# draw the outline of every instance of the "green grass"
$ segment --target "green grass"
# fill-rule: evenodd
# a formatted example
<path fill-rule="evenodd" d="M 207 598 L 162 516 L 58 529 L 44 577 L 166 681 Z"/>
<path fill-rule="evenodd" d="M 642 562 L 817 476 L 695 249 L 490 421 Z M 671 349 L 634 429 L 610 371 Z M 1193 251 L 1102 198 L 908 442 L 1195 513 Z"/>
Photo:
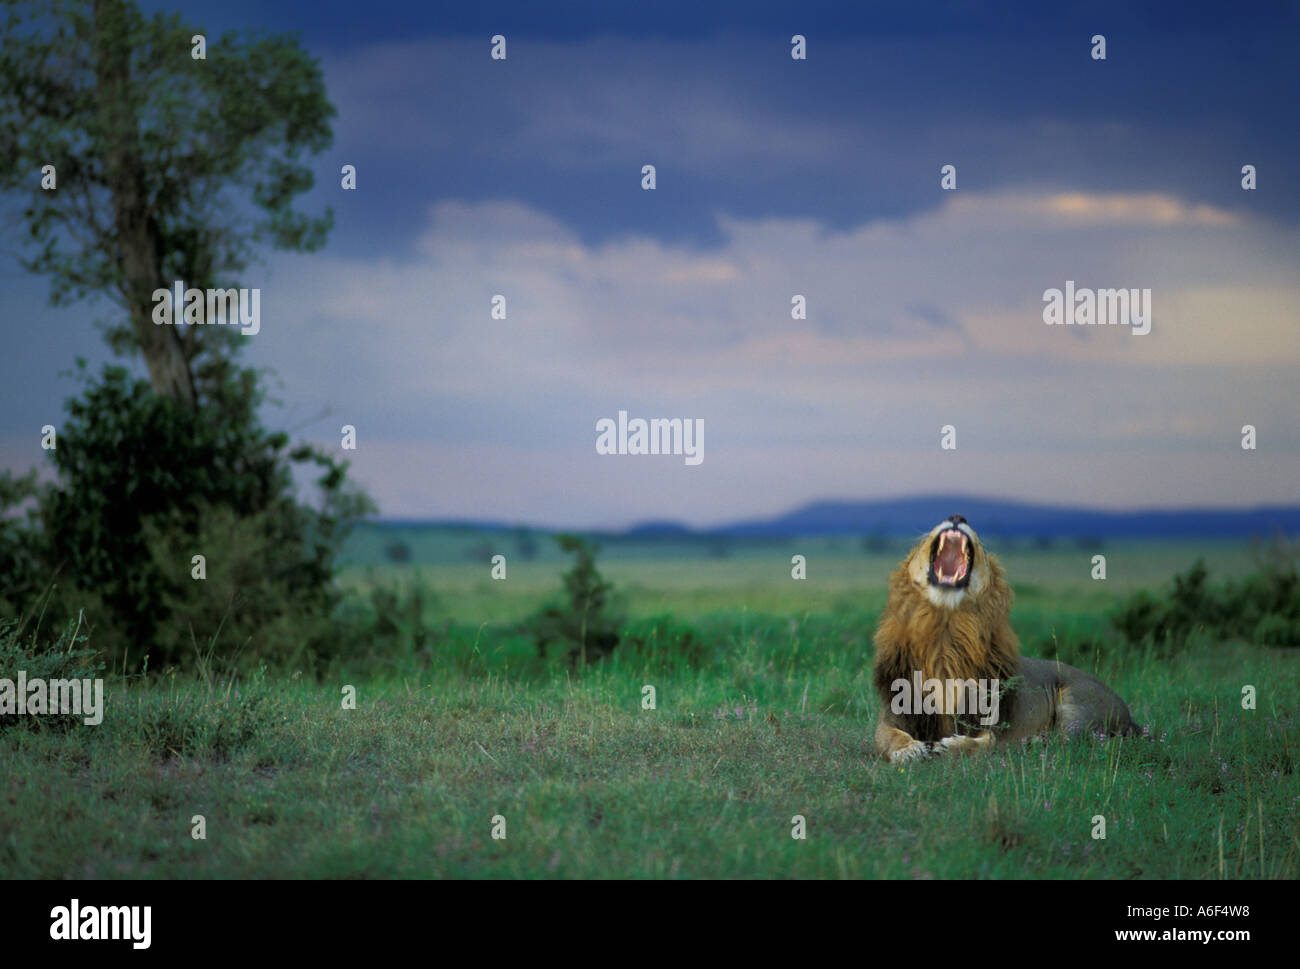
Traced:
<path fill-rule="evenodd" d="M 1212 641 L 1197 633 L 1175 657 L 1107 648 L 1088 660 L 1123 696 L 1152 737 L 1133 741 L 1057 740 L 995 751 L 990 757 L 889 766 L 870 755 L 877 705 L 870 686 L 870 638 L 890 559 L 809 552 L 809 581 L 794 583 L 781 556 L 604 561 L 600 569 L 628 592 L 633 637 L 599 667 L 575 673 L 545 662 L 509 624 L 554 592 L 562 562 L 536 562 L 493 584 L 477 562 L 411 568 L 437 591 L 423 648 L 361 664 L 326 683 L 270 676 L 230 685 L 179 677 L 109 681 L 104 723 L 100 727 L 9 728 L 0 733 L 0 869 L 10 877 L 451 877 L 1294 878 L 1300 875 L 1300 788 L 1297 784 L 1298 651 Z M 1044 655 L 1073 636 L 1107 637 L 1102 617 L 1132 572 L 1153 588 L 1190 561 L 1190 551 L 1106 549 L 1111 579 L 1093 584 L 1077 549 L 1003 557 L 1020 590 L 1013 618 L 1030 654 Z M 341 709 L 342 685 L 357 686 L 357 709 Z M 1258 710 L 1242 710 L 1241 690 L 1255 685 Z M 189 837 L 194 815 L 206 818 L 207 840 Z M 806 817 L 807 839 L 791 839 L 794 815 Z M 657 709 L 642 709 L 642 687 L 657 690 Z M 362 585 L 385 578 L 357 570 L 347 580 Z M 1106 817 L 1106 839 L 1091 837 L 1096 814 Z M 507 838 L 490 837 L 497 814 L 505 818 Z M 692 645 L 679 637 L 685 621 L 698 633 Z"/>
<path fill-rule="evenodd" d="M 605 541 L 599 556 L 599 570 L 627 595 L 632 614 L 646 616 L 669 611 L 684 618 L 740 609 L 767 613 L 830 612 L 867 605 L 874 611 L 883 603 L 886 578 L 908 549 L 894 541 L 885 551 L 868 552 L 849 539 L 818 538 L 730 543 L 726 557 L 714 556 L 710 540 Z M 536 557 L 530 561 L 516 554 L 514 539 L 507 533 L 441 529 L 412 529 L 409 533 L 396 529 L 396 537 L 410 545 L 415 565 L 384 564 L 377 539 L 369 531 L 354 539 L 340 584 L 354 590 L 415 579 L 436 593 L 438 609 L 446 616 L 467 623 L 522 619 L 554 594 L 570 561 L 548 540 L 538 540 Z M 1203 557 L 1216 581 L 1253 571 L 1256 559 L 1247 544 L 1236 543 L 1128 542 L 1110 542 L 1095 550 L 1064 543 L 1044 551 L 1023 542 L 1009 549 L 993 547 L 1015 584 L 1020 601 L 1027 604 L 1048 597 L 1068 600 L 1070 606 L 1085 606 L 1089 616 L 1137 590 L 1160 588 L 1198 556 Z M 499 553 L 507 557 L 507 580 L 491 580 L 489 556 Z M 797 553 L 807 557 L 807 580 L 791 580 L 791 557 Z M 1091 580 L 1093 554 L 1106 555 L 1107 580 Z"/>

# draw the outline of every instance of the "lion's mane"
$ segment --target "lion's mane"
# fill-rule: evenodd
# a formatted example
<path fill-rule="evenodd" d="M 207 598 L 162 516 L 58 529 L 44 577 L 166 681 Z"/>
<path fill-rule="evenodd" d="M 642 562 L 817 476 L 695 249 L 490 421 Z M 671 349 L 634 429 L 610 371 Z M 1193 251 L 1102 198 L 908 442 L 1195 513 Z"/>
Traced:
<path fill-rule="evenodd" d="M 1012 721 L 1014 694 L 1008 687 L 1020 671 L 1020 644 L 1009 623 L 1013 594 L 1000 563 L 980 546 L 975 568 L 984 570 L 978 591 L 973 583 L 955 610 L 937 607 L 911 579 L 908 566 L 916 555 L 926 555 L 929 538 L 921 542 L 890 576 L 888 600 L 875 633 L 874 684 L 887 708 L 893 697 L 892 684 L 899 679 L 911 681 L 915 670 L 921 672 L 923 679 L 954 680 L 999 680 L 1001 692 L 998 714 L 999 722 Z M 954 733 L 971 733 L 970 725 L 948 714 L 895 714 L 897 726 L 921 741 L 934 742 Z"/>

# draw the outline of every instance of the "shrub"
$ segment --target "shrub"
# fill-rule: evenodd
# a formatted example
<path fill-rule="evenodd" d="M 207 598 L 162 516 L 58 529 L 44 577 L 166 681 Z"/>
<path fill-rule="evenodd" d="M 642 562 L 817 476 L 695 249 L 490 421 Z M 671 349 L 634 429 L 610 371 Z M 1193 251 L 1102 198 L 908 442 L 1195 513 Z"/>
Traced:
<path fill-rule="evenodd" d="M 134 715 L 132 727 L 149 753 L 162 761 L 172 757 L 208 756 L 220 760 L 225 760 L 246 749 L 285 720 L 281 706 L 276 699 L 253 682 L 238 689 L 173 691 L 144 698 Z"/>
<path fill-rule="evenodd" d="M 531 631 L 541 657 L 545 659 L 551 646 L 558 644 L 563 648 L 566 659 L 570 664 L 586 663 L 608 656 L 620 641 L 623 614 L 615 599 L 613 586 L 601 576 L 595 565 L 595 556 L 599 548 L 574 535 L 557 535 L 556 540 L 562 550 L 575 555 L 574 565 L 564 576 L 565 603 L 545 606 L 524 625 Z"/>
<path fill-rule="evenodd" d="M 1031 654 L 1087 669 L 1093 668 L 1102 658 L 1109 658 L 1104 639 L 1071 630 L 1062 630 L 1036 642 Z"/>
<path fill-rule="evenodd" d="M 418 578 L 405 585 L 374 585 L 366 598 L 358 593 L 347 596 L 336 611 L 330 624 L 340 642 L 352 642 L 346 653 L 351 666 L 407 664 L 413 667 L 426 668 L 432 663 L 435 635 L 426 614 L 437 605 L 437 598 Z"/>
<path fill-rule="evenodd" d="M 411 561 L 412 553 L 409 545 L 400 540 L 395 540 L 388 543 L 384 548 L 384 552 L 389 561 L 395 564 L 406 564 Z"/>
<path fill-rule="evenodd" d="M 253 370 L 217 366 L 204 373 L 202 406 L 185 410 L 121 368 L 107 365 L 96 380 L 79 364 L 84 391 L 67 402 L 68 416 L 50 453 L 59 478 L 41 488 L 30 478 L 0 477 L 0 512 L 28 504 L 26 524 L 10 519 L 0 531 L 0 564 L 6 567 L 5 585 L 0 588 L 0 616 L 32 615 L 42 595 L 52 616 L 63 619 L 83 609 L 113 669 L 186 665 L 193 660 L 193 642 L 210 642 L 220 629 L 232 631 L 222 648 L 255 627 L 290 634 L 302 615 L 327 613 L 338 597 L 333 587 L 334 556 L 349 526 L 372 506 L 345 481 L 347 465 L 309 447 L 290 448 L 287 434 L 266 431 L 255 412 L 263 398 Z M 245 642 L 247 659 L 279 665 L 301 649 L 297 638 L 287 650 L 270 634 Z M 296 500 L 292 465 L 318 466 L 319 509 Z M 192 555 L 204 554 L 212 585 L 190 578 Z"/>
<path fill-rule="evenodd" d="M 97 660 L 99 650 L 83 647 L 88 639 L 79 616 L 78 620 L 70 621 L 59 635 L 42 642 L 37 628 L 24 638 L 22 628 L 16 620 L 0 621 L 0 679 L 16 680 L 18 673 L 24 671 L 28 680 L 40 678 L 48 681 L 58 679 L 96 679 L 104 668 Z M 0 714 L 0 729 L 21 725 L 33 730 L 55 725 L 65 728 L 84 723 L 83 717 L 72 713 L 38 716 L 22 716 L 16 714 Z"/>
<path fill-rule="evenodd" d="M 688 668 L 700 668 L 711 656 L 711 650 L 696 628 L 679 620 L 671 614 L 663 614 L 630 623 L 623 636 L 623 644 L 634 649 L 644 659 L 668 664 L 679 663 Z"/>
<path fill-rule="evenodd" d="M 1266 615 L 1259 620 L 1253 631 L 1252 641 L 1259 645 L 1285 647 L 1300 647 L 1300 620 L 1279 615 Z"/>
<path fill-rule="evenodd" d="M 1161 649 L 1180 649 L 1194 629 L 1204 629 L 1212 635 L 1228 639 L 1246 639 L 1262 645 L 1300 647 L 1300 579 L 1294 561 L 1280 563 L 1276 560 L 1262 571 L 1217 587 L 1207 583 L 1208 571 L 1199 559 L 1186 573 L 1175 576 L 1167 599 L 1162 600 L 1140 591 L 1116 609 L 1110 618 L 1114 628 L 1131 643 L 1150 643 Z"/>
<path fill-rule="evenodd" d="M 320 622 L 337 604 L 338 596 L 327 579 L 295 582 L 301 551 L 294 543 L 278 537 L 276 525 L 267 511 L 244 516 L 225 506 L 202 507 L 193 531 L 163 515 L 147 520 L 143 526 L 146 560 L 156 566 L 159 573 L 154 601 L 161 607 L 153 631 L 154 654 L 163 661 L 180 666 L 191 666 L 196 649 L 208 649 L 225 667 L 270 665 L 283 669 L 313 668 L 331 652 L 331 638 Z M 191 559 L 196 552 L 204 555 L 206 578 L 193 578 Z"/>

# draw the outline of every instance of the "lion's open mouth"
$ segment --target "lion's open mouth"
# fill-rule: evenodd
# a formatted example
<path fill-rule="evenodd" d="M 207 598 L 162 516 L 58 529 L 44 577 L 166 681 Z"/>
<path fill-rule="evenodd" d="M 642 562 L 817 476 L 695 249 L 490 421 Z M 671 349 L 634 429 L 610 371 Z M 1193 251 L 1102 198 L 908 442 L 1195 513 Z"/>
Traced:
<path fill-rule="evenodd" d="M 939 534 L 932 543 L 930 561 L 929 584 L 951 588 L 963 588 L 968 584 L 972 555 L 971 542 L 963 532 L 958 529 L 947 529 Z"/>

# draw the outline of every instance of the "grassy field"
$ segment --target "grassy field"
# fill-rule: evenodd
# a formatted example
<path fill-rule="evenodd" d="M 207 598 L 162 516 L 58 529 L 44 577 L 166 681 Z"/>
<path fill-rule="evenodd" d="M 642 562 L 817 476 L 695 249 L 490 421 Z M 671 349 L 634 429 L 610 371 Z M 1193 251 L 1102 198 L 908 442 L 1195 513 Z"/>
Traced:
<path fill-rule="evenodd" d="M 707 539 L 623 540 L 603 542 L 599 569 L 625 593 L 634 616 L 671 612 L 684 618 L 743 609 L 774 614 L 861 609 L 866 602 L 874 612 L 883 602 L 886 579 L 909 548 L 907 543 L 894 540 L 871 552 L 849 539 L 816 538 L 801 540 L 715 542 Z M 519 556 L 516 538 L 509 533 L 494 534 L 467 530 L 363 530 L 349 547 L 351 566 L 340 579 L 349 589 L 415 581 L 433 594 L 436 607 L 444 614 L 469 623 L 521 619 L 554 593 L 569 560 L 548 540 L 539 537 L 532 560 Z M 1254 551 L 1244 543 L 1217 542 L 1202 544 L 1125 541 L 1093 547 L 1062 543 L 1045 550 L 1024 542 L 990 546 L 1006 567 L 1022 605 L 1047 596 L 1062 599 L 1067 607 L 1084 606 L 1089 615 L 1138 589 L 1160 587 L 1200 555 L 1216 577 L 1239 576 L 1254 567 Z M 415 564 L 393 565 L 386 560 L 382 548 L 393 541 L 407 545 Z M 507 557 L 507 578 L 503 583 L 490 578 L 490 557 L 496 553 Z M 804 554 L 808 567 L 806 581 L 791 580 L 791 556 Z M 1093 554 L 1106 556 L 1106 581 L 1091 580 Z"/>
<path fill-rule="evenodd" d="M 1300 679 L 1297 652 L 1195 636 L 1175 655 L 1107 647 L 1076 661 L 1107 677 L 1151 735 L 1130 741 L 1058 740 L 1003 749 L 986 758 L 887 766 L 869 755 L 876 703 L 870 685 L 871 633 L 896 550 L 867 554 L 851 543 L 791 543 L 726 550 L 610 549 L 600 567 L 627 595 L 630 638 L 603 664 L 579 672 L 543 659 L 512 623 L 554 592 L 564 562 L 540 547 L 533 562 L 510 562 L 507 580 L 493 583 L 477 548 L 419 566 L 356 566 L 342 581 L 362 591 L 393 580 L 427 589 L 421 644 L 378 664 L 372 659 L 322 683 L 299 677 L 113 679 L 102 726 L 12 728 L 0 732 L 0 870 L 10 877 L 442 877 L 1295 878 L 1300 872 L 1296 732 Z M 1107 637 L 1103 614 L 1124 591 L 1160 585 L 1203 553 L 1216 575 L 1236 574 L 1250 565 L 1246 548 L 1107 547 L 1108 580 L 1090 580 L 1090 551 L 1076 548 L 1003 552 L 1019 597 L 1012 617 L 1030 654 L 1049 655 L 1054 642 L 1084 633 Z M 789 579 L 789 555 L 808 555 L 808 581 Z M 1242 710 L 1242 687 L 1258 690 L 1257 710 Z M 342 709 L 343 686 L 356 687 L 356 709 Z M 190 837 L 196 815 L 205 818 L 206 840 Z M 792 838 L 794 817 L 805 818 L 806 839 Z M 1105 839 L 1093 838 L 1097 815 L 1105 818 Z M 643 707 L 646 686 L 655 688 L 655 709 Z"/>

